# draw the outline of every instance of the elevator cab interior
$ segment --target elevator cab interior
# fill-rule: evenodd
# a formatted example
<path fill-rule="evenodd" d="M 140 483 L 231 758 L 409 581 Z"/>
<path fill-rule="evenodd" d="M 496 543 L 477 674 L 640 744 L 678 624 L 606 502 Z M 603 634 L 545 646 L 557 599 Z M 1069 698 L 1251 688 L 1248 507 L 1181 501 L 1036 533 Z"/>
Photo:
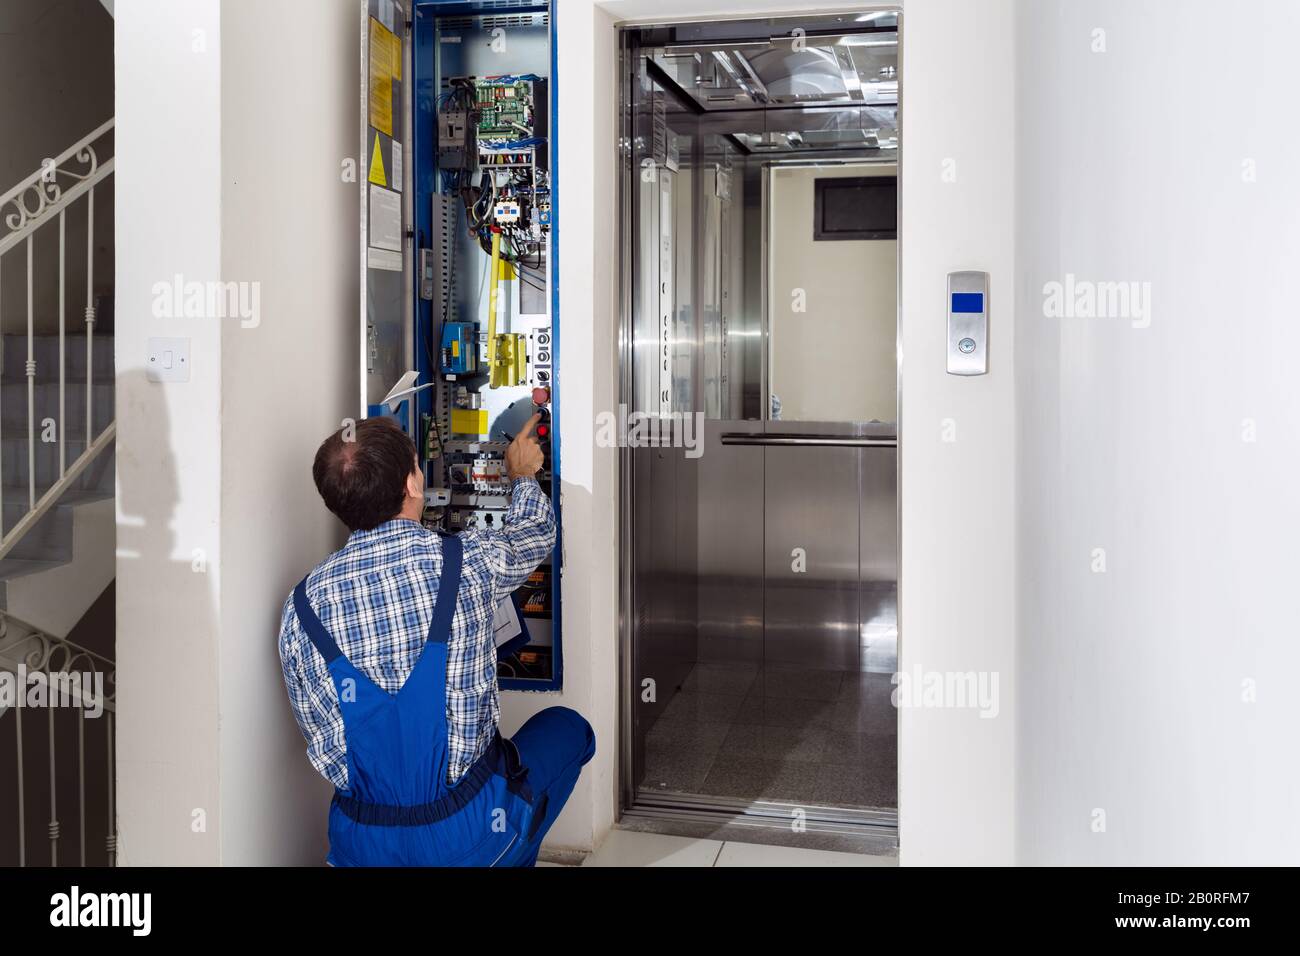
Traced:
<path fill-rule="evenodd" d="M 556 105 L 552 4 L 407 0 L 368 0 L 362 5 L 361 244 L 363 413 L 392 416 L 415 440 L 425 477 L 425 526 L 447 533 L 501 527 L 510 504 L 504 449 L 534 413 L 541 417 L 534 431 L 545 457 L 538 483 L 553 501 L 563 534 L 558 498 L 561 467 L 558 409 L 562 384 L 557 377 L 559 342 L 554 250 L 558 234 L 558 175 L 551 121 Z M 497 611 L 498 679 L 503 690 L 557 690 L 562 687 L 560 543 L 551 555 Z"/>
<path fill-rule="evenodd" d="M 897 844 L 896 711 L 891 702 L 898 643 L 898 308 L 899 12 L 879 9 L 853 14 L 636 26 L 621 30 L 621 396 L 629 420 L 654 422 L 640 442 L 633 427 L 621 452 L 622 612 L 621 808 L 624 818 L 697 836 L 740 824 L 770 840 L 871 849 Z"/>

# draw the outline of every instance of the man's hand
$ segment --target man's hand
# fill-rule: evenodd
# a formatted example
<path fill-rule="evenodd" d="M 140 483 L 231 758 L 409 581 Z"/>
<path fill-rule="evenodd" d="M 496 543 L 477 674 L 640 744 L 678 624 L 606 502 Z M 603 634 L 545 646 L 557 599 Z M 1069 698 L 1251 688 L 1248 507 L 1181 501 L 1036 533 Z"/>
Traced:
<path fill-rule="evenodd" d="M 543 465 L 543 453 L 533 433 L 533 429 L 540 419 L 540 414 L 534 414 L 515 437 L 506 450 L 505 461 L 508 479 L 512 481 L 516 478 L 533 478 Z"/>

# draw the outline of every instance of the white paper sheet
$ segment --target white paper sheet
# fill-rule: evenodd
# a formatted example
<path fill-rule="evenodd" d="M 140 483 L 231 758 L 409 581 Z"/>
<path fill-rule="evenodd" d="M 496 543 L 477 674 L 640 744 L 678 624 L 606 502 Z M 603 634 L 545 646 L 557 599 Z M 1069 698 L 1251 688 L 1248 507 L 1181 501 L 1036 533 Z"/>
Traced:
<path fill-rule="evenodd" d="M 515 609 L 511 598 L 507 597 L 497 606 L 494 616 L 494 645 L 499 648 L 523 632 Z"/>
<path fill-rule="evenodd" d="M 369 210 L 370 246 L 401 252 L 401 194 L 370 183 Z"/>

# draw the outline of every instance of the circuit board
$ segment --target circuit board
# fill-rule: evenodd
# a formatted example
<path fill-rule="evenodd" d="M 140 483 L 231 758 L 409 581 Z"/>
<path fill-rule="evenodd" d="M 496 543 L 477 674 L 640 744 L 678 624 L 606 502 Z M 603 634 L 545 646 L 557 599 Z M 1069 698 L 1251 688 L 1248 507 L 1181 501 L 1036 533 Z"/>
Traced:
<path fill-rule="evenodd" d="M 496 140 L 512 141 L 529 138 L 534 135 L 534 82 L 529 80 L 518 80 L 506 83 L 488 81 L 475 82 L 475 110 L 478 116 L 476 127 L 480 142 Z"/>

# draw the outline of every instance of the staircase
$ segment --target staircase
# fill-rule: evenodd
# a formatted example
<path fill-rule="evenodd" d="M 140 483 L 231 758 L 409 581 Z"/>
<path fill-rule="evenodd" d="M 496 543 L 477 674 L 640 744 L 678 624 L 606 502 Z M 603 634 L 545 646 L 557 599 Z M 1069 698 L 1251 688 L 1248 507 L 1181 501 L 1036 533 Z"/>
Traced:
<path fill-rule="evenodd" d="M 64 422 L 64 469 L 85 453 L 87 390 L 91 393 L 92 435 L 99 436 L 114 419 L 113 340 L 105 335 L 92 339 L 91 384 L 87 385 L 85 336 L 64 336 L 64 411 L 59 413 L 59 336 L 34 336 L 33 345 L 37 373 L 34 379 L 35 465 L 35 498 L 38 502 L 61 477 L 59 441 L 46 441 L 54 426 L 42 428 L 42 422 Z M 69 562 L 73 555 L 73 510 L 81 505 L 115 497 L 114 455 L 111 447 L 93 459 L 0 562 L 0 582 L 56 568 Z M 4 534 L 10 534 L 30 509 L 29 460 L 30 452 L 26 368 L 27 350 L 26 336 L 14 334 L 0 337 L 0 496 Z"/>
<path fill-rule="evenodd" d="M 67 631 L 50 632 L 10 613 L 13 604 L 30 604 L 28 583 L 15 580 L 71 565 L 62 580 L 32 579 L 45 611 L 70 611 L 78 633 L 87 630 L 83 614 L 97 597 L 84 562 L 86 553 L 112 547 L 112 537 L 75 541 L 77 508 L 114 497 L 114 342 L 110 336 L 32 335 L 22 334 L 0 335 L 0 539 L 7 550 L 0 559 L 0 670 L 13 675 L 39 673 L 47 676 L 94 673 L 103 674 L 105 699 L 98 719 L 86 716 L 87 698 L 80 694 L 73 712 L 0 706 L 0 760 L 6 785 L 0 799 L 0 866 L 115 865 L 114 769 L 115 670 L 112 655 L 112 588 L 107 593 L 107 623 L 90 628 L 99 651 L 70 639 Z"/>
<path fill-rule="evenodd" d="M 116 862 L 113 590 L 96 577 L 113 574 L 113 518 L 111 506 L 86 507 L 115 497 L 114 349 L 109 278 L 95 272 L 96 189 L 100 190 L 100 225 L 111 237 L 111 217 L 104 215 L 104 195 L 112 196 L 111 118 L 0 196 L 0 379 L 0 673 L 43 677 L 47 685 L 79 674 L 96 675 L 106 687 L 98 713 L 86 713 L 90 699 L 79 693 L 71 706 L 42 704 L 0 706 L 0 865 L 112 865 Z M 85 227 L 78 242 L 71 242 L 80 221 Z"/>

